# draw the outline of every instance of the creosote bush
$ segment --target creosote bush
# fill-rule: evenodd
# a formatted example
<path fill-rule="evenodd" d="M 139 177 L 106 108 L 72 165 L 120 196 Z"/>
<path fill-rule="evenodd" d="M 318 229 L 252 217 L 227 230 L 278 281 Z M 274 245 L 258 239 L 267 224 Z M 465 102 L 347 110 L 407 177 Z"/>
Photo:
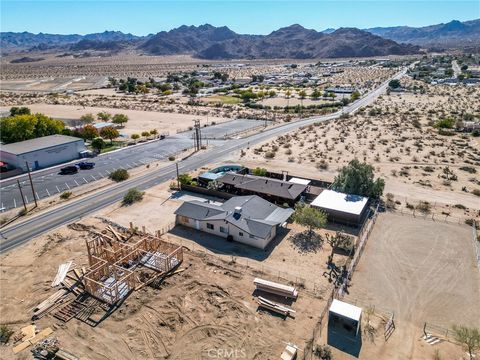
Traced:
<path fill-rule="evenodd" d="M 129 174 L 127 170 L 123 169 L 118 169 L 109 174 L 109 178 L 114 181 L 116 182 L 120 182 L 128 179 L 129 178 Z"/>

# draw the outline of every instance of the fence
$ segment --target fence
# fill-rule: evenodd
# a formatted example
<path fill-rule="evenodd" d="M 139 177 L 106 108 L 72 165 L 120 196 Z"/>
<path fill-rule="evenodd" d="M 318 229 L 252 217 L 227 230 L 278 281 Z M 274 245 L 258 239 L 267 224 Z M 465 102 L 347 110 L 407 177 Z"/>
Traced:
<path fill-rule="evenodd" d="M 476 225 L 475 220 L 472 225 L 472 232 L 473 240 L 475 251 L 477 266 L 477 267 L 480 271 L 480 239 L 479 239 L 476 227 Z"/>
<path fill-rule="evenodd" d="M 441 337 L 447 340 L 452 339 L 454 338 L 454 334 L 452 330 L 450 329 L 436 324 L 424 322 L 423 332 L 425 336 L 429 334 L 434 336 Z"/>
<path fill-rule="evenodd" d="M 359 235 L 359 240 L 354 257 L 351 262 L 347 264 L 348 270 L 348 274 L 344 280 L 343 284 L 338 288 L 333 286 L 331 289 L 325 305 L 313 330 L 311 339 L 307 343 L 304 349 L 303 359 L 308 360 L 313 359 L 314 342 L 321 337 L 323 327 L 326 315 L 334 298 L 338 298 L 342 299 L 344 296 L 346 287 L 348 286 L 349 279 L 351 279 L 353 273 L 364 251 L 368 238 L 372 231 L 378 215 L 379 204 L 378 203 L 372 217 L 362 228 Z"/>

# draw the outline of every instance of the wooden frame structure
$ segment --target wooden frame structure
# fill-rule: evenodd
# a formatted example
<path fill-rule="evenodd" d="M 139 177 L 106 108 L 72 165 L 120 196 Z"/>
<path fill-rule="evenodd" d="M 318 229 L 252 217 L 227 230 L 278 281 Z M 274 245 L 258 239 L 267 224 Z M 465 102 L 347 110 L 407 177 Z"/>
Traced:
<path fill-rule="evenodd" d="M 150 235 L 143 235 L 137 242 L 123 242 L 100 233 L 95 233 L 94 237 L 86 240 L 89 263 L 89 268 L 84 277 L 85 289 L 89 294 L 102 301 L 112 305 L 123 299 L 138 286 L 142 284 L 135 272 L 139 268 L 146 267 L 160 274 L 169 272 L 180 264 L 183 260 L 183 247 L 166 242 L 157 237 Z"/>

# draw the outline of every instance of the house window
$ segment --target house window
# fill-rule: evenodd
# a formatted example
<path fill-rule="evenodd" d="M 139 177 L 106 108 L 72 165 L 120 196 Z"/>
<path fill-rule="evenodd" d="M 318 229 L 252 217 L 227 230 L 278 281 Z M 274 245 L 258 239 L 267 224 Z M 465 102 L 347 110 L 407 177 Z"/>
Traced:
<path fill-rule="evenodd" d="M 220 226 L 219 230 L 220 230 L 221 233 L 227 233 L 227 231 L 225 227 Z"/>
<path fill-rule="evenodd" d="M 206 225 L 208 229 L 213 230 L 214 230 L 214 225 L 210 223 L 207 223 Z"/>
<path fill-rule="evenodd" d="M 243 236 L 244 235 L 243 232 L 239 232 L 239 236 Z"/>

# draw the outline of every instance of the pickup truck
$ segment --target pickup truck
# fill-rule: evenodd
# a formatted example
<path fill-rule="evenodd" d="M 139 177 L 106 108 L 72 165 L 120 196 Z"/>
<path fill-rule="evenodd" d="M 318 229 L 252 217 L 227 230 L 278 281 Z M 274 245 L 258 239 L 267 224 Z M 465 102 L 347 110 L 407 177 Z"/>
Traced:
<path fill-rule="evenodd" d="M 76 164 L 81 170 L 92 169 L 94 168 L 95 164 L 94 162 L 87 162 L 83 161 Z"/>
<path fill-rule="evenodd" d="M 74 165 L 70 166 L 67 166 L 63 168 L 60 169 L 60 174 L 65 175 L 70 174 L 74 174 L 78 172 L 79 168 L 78 166 Z"/>

